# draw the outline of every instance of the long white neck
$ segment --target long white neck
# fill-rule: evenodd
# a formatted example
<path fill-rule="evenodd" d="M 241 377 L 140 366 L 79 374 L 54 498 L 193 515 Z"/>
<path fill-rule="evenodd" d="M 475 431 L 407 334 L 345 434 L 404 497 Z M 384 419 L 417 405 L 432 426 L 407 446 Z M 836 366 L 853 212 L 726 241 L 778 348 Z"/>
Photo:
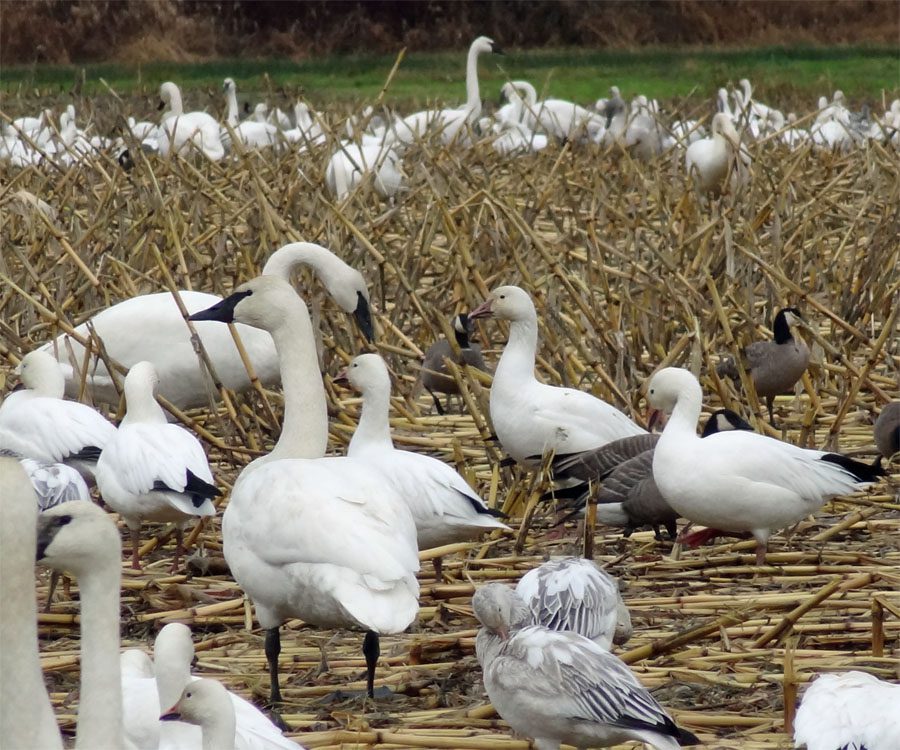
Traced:
<path fill-rule="evenodd" d="M 167 420 L 163 409 L 155 399 L 152 390 L 140 384 L 129 388 L 129 384 L 126 379 L 125 390 L 127 411 L 125 416 L 122 420 L 121 425 L 126 425 L 140 423 L 148 423 L 165 424 Z"/>
<path fill-rule="evenodd" d="M 81 605 L 81 685 L 77 724 L 76 749 L 123 748 L 121 679 L 119 649 L 120 641 L 119 623 L 120 550 L 116 550 L 104 564 L 83 573 L 79 578 Z"/>
<path fill-rule="evenodd" d="M 235 126 L 239 123 L 238 110 L 238 106 L 236 94 L 236 90 L 234 86 L 228 86 L 226 89 L 226 101 L 227 105 L 226 120 L 229 125 Z"/>
<path fill-rule="evenodd" d="M 235 737 L 236 723 L 235 712 L 229 698 L 227 705 L 217 706 L 211 721 L 206 721 L 201 725 L 202 733 L 202 750 L 235 750 Z"/>
<path fill-rule="evenodd" d="M 29 481 L 16 459 L 4 458 L 0 460 L 0 561 L 0 603 L 0 676 L 0 734 L 6 747 L 36 747 L 61 750 L 62 742 L 43 680 L 39 658 L 34 573 L 37 504 Z"/>
<path fill-rule="evenodd" d="M 282 246 L 271 255 L 262 269 L 262 275 L 278 275 L 290 283 L 292 273 L 297 266 L 306 265 L 310 267 L 318 274 L 324 271 L 337 260 L 335 255 L 325 248 L 314 243 L 306 242 L 295 242 Z"/>
<path fill-rule="evenodd" d="M 524 96 L 523 97 L 525 102 L 529 107 L 533 107 L 536 103 L 537 99 L 537 93 L 535 87 L 527 81 L 522 81 L 517 84 L 519 89 L 523 92 Z"/>
<path fill-rule="evenodd" d="M 389 422 L 390 386 L 389 382 L 368 386 L 363 393 L 363 403 L 359 423 L 348 448 L 348 456 L 358 455 L 364 449 L 374 447 L 392 449 L 393 445 Z"/>
<path fill-rule="evenodd" d="M 685 441 L 700 440 L 695 431 L 702 407 L 702 389 L 697 381 L 693 381 L 681 391 L 672 413 L 660 438 L 658 446 L 664 448 L 673 444 L 684 446 Z"/>
<path fill-rule="evenodd" d="M 474 119 L 480 116 L 481 108 L 481 104 L 478 77 L 478 60 L 479 50 L 474 44 L 469 50 L 467 60 L 466 83 L 467 98 L 466 109 L 469 113 L 469 117 Z"/>
<path fill-rule="evenodd" d="M 169 91 L 170 96 L 169 103 L 169 115 L 179 116 L 183 115 L 183 105 L 180 91 L 176 86 L 172 86 Z"/>
<path fill-rule="evenodd" d="M 511 321 L 509 338 L 496 369 L 495 378 L 501 378 L 506 381 L 517 380 L 529 381 L 534 380 L 535 355 L 536 355 L 538 331 L 536 314 L 523 319 Z"/>

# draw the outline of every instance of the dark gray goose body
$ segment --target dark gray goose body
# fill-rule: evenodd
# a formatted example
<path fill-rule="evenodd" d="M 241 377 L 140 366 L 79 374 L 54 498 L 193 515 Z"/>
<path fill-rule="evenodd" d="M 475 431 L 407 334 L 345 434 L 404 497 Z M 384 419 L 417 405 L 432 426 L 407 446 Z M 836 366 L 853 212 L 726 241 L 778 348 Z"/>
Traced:
<path fill-rule="evenodd" d="M 455 361 L 459 366 L 466 365 L 487 372 L 489 371 L 482 355 L 481 346 L 468 340 L 471 327 L 467 314 L 462 313 L 452 318 L 451 323 L 460 353 L 457 358 L 449 341 L 442 339 L 436 342 L 427 350 L 422 365 L 421 380 L 423 387 L 430 393 L 439 414 L 444 414 L 444 410 L 436 394 L 450 395 L 459 393 L 459 388 L 456 380 L 448 372 L 446 360 Z"/>
<path fill-rule="evenodd" d="M 888 459 L 900 450 L 900 401 L 893 401 L 883 407 L 876 421 L 874 428 L 874 436 L 876 445 L 881 456 Z"/>

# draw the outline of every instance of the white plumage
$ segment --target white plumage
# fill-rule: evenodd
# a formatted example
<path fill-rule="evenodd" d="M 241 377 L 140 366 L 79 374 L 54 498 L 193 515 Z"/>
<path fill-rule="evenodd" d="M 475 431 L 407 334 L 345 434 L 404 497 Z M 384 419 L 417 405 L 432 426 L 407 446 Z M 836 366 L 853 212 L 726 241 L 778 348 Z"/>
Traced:
<path fill-rule="evenodd" d="M 685 156 L 686 171 L 693 181 L 697 190 L 702 193 L 720 194 L 726 185 L 726 178 L 733 191 L 744 182 L 746 170 L 749 165 L 749 156 L 740 144 L 740 138 L 728 114 L 720 112 L 713 117 L 710 137 L 696 140 L 688 146 Z"/>
<path fill-rule="evenodd" d="M 900 747 L 900 686 L 880 680 L 869 674 L 857 671 L 850 671 L 843 674 L 820 674 L 805 691 L 794 721 L 794 747 L 804 747 L 808 750 L 895 750 Z"/>
<path fill-rule="evenodd" d="M 231 146 L 232 133 L 237 136 L 238 140 L 247 148 L 266 148 L 274 146 L 278 142 L 279 132 L 278 127 L 265 121 L 265 116 L 262 121 L 252 120 L 238 121 L 238 108 L 236 92 L 236 85 L 233 79 L 225 78 L 223 86 L 226 96 L 227 111 L 226 122 L 233 133 L 225 132 L 224 137 L 227 146 Z"/>
<path fill-rule="evenodd" d="M 28 475 L 37 496 L 39 512 L 63 503 L 78 501 L 91 501 L 89 488 L 80 474 L 76 469 L 63 463 L 46 462 L 28 458 L 21 458 L 20 462 Z"/>
<path fill-rule="evenodd" d="M 496 369 L 490 395 L 491 420 L 502 447 L 516 461 L 534 460 L 551 451 L 559 455 L 576 453 L 598 447 L 616 439 L 646 432 L 624 414 L 609 404 L 585 392 L 540 383 L 534 376 L 538 329 L 536 310 L 528 294 L 517 286 L 503 286 L 494 290 L 488 300 L 469 314 L 470 319 L 490 316 L 510 321 L 509 339 Z"/>
<path fill-rule="evenodd" d="M 343 199 L 369 174 L 373 174 L 373 186 L 377 194 L 383 198 L 394 196 L 402 187 L 405 179 L 401 166 L 400 157 L 394 149 L 380 141 L 358 145 L 349 141 L 342 141 L 338 148 L 329 160 L 326 170 L 326 183 L 330 191 L 339 199 Z"/>
<path fill-rule="evenodd" d="M 98 488 L 107 505 L 122 516 L 131 531 L 133 548 L 132 566 L 139 569 L 138 549 L 140 525 L 143 520 L 175 522 L 179 531 L 173 569 L 177 567 L 181 549 L 181 525 L 193 516 L 215 515 L 212 498 L 221 493 L 215 486 L 205 453 L 198 440 L 184 428 L 167 422 L 165 414 L 154 398 L 158 380 L 154 367 L 150 362 L 139 362 L 132 367 L 125 379 L 127 413 L 115 434 L 101 453 L 96 472 Z"/>
<path fill-rule="evenodd" d="M 183 155 L 198 153 L 213 161 L 217 161 L 223 158 L 225 152 L 221 141 L 219 124 L 210 114 L 200 111 L 184 113 L 180 89 L 174 82 L 164 82 L 160 88 L 160 96 L 163 102 L 169 106 L 169 110 L 164 113 L 157 139 L 159 152 L 162 156 Z"/>

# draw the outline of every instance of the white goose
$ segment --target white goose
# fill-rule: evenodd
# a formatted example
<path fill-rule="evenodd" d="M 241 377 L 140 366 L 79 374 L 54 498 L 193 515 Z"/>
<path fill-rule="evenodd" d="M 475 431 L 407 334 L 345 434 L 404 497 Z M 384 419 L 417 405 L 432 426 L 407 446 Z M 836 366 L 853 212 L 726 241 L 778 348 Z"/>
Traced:
<path fill-rule="evenodd" d="M 741 147 L 740 138 L 728 114 L 720 112 L 713 117 L 710 137 L 697 140 L 689 145 L 685 154 L 686 171 L 693 181 L 697 190 L 702 193 L 720 194 L 728 183 L 733 191 L 745 181 L 746 171 L 749 166 L 749 154 Z"/>
<path fill-rule="evenodd" d="M 193 347 L 190 332 L 171 292 L 137 296 L 121 302 L 95 315 L 89 322 L 110 358 L 127 368 L 142 360 L 152 361 L 160 378 L 159 394 L 181 409 L 208 404 L 211 382 Z M 272 253 L 261 273 L 279 275 L 289 281 L 295 268 L 302 265 L 310 267 L 335 301 L 345 312 L 353 314 L 362 333 L 369 341 L 374 337 L 367 287 L 361 274 L 324 247 L 311 243 L 298 242 L 287 244 Z M 119 395 L 102 359 L 87 353 L 81 344 L 65 334 L 41 347 L 63 362 L 69 395 L 77 395 L 86 358 L 87 385 L 94 400 L 117 404 Z M 211 323 L 197 323 L 195 328 L 221 383 L 230 390 L 243 391 L 253 386 L 228 328 Z M 236 328 L 258 378 L 264 384 L 278 383 L 278 359 L 271 337 L 264 331 L 238 324 Z M 195 291 L 180 291 L 179 296 L 189 314 L 203 310 L 222 300 L 219 296 Z M 91 336 L 87 322 L 75 328 L 76 333 L 87 340 Z"/>
<path fill-rule="evenodd" d="M 503 449 L 517 462 L 534 462 L 549 451 L 559 455 L 572 454 L 598 447 L 616 439 L 646 432 L 624 414 L 607 403 L 585 392 L 543 384 L 535 378 L 534 371 L 538 332 L 538 323 L 534 304 L 526 291 L 514 286 L 503 286 L 494 290 L 485 302 L 469 314 L 469 318 L 492 317 L 510 322 L 509 339 L 496 369 L 490 395 L 491 420 Z"/>
<path fill-rule="evenodd" d="M 131 532 L 133 568 L 139 569 L 140 525 L 143 520 L 176 522 L 176 549 L 171 570 L 177 569 L 182 549 L 183 524 L 194 516 L 208 516 L 216 514 L 212 499 L 222 493 L 212 484 L 213 479 L 205 453 L 199 441 L 184 428 L 167 422 L 165 413 L 154 397 L 159 379 L 151 362 L 139 362 L 131 367 L 124 384 L 127 412 L 115 434 L 105 446 L 97 464 L 96 476 L 98 488 L 107 505 L 122 516 Z"/>
<path fill-rule="evenodd" d="M 225 151 L 221 141 L 219 123 L 208 113 L 198 111 L 187 113 L 183 111 L 181 92 L 174 82 L 164 82 L 159 89 L 162 102 L 170 108 L 164 113 L 157 139 L 159 152 L 163 157 L 176 154 L 183 155 L 199 152 L 212 161 L 217 161 L 224 157 Z"/>
<path fill-rule="evenodd" d="M 367 174 L 373 174 L 373 186 L 377 194 L 383 198 L 389 198 L 397 194 L 403 186 L 405 179 L 399 154 L 391 147 L 380 141 L 371 143 L 357 144 L 350 141 L 341 141 L 338 148 L 331 157 L 326 168 L 326 183 L 331 193 L 340 200 L 344 198 L 361 183 Z"/>
<path fill-rule="evenodd" d="M 39 350 L 26 354 L 17 369 L 25 389 L 9 394 L 0 407 L 0 448 L 18 456 L 51 463 L 63 462 L 75 468 L 88 482 L 92 482 L 100 452 L 115 434 L 115 427 L 95 410 L 84 404 L 64 400 L 65 381 L 62 369 L 57 361 L 45 352 Z"/>
<path fill-rule="evenodd" d="M 89 488 L 79 472 L 73 467 L 60 462 L 48 462 L 27 458 L 18 458 L 20 463 L 27 473 L 37 497 L 38 509 L 42 512 L 61 503 L 79 501 L 91 501 Z M 6 453 L 0 449 L 0 455 Z"/>
<path fill-rule="evenodd" d="M 475 39 L 470 46 L 467 58 L 466 81 L 467 100 L 465 105 L 459 108 L 420 111 L 395 122 L 391 127 L 391 134 L 398 141 L 405 144 L 411 144 L 431 130 L 439 132 L 444 143 L 447 144 L 466 137 L 464 132 L 467 125 L 474 123 L 479 118 L 481 111 L 481 103 L 478 80 L 478 56 L 483 53 L 502 54 L 502 50 L 488 37 L 481 36 Z"/>
<path fill-rule="evenodd" d="M 575 558 L 564 558 L 549 561 L 525 574 L 516 585 L 515 591 L 531 611 L 532 623 L 552 630 L 578 633 L 609 651 L 613 643 L 621 644 L 627 642 L 632 633 L 630 614 L 622 599 L 617 582 L 590 560 Z"/>
<path fill-rule="evenodd" d="M 453 469 L 438 459 L 426 455 L 394 449 L 389 422 L 390 395 L 391 385 L 387 366 L 379 355 L 370 353 L 354 357 L 342 378 L 363 395 L 363 403 L 359 423 L 348 448 L 348 457 L 366 462 L 384 474 L 391 485 L 408 505 L 416 525 L 419 549 L 427 549 L 472 538 L 483 532 L 509 528 L 496 518 L 502 514 L 489 508 L 475 490 Z M 440 579 L 440 562 L 435 559 L 435 570 Z"/>
<path fill-rule="evenodd" d="M 419 568 L 415 523 L 403 499 L 385 485 L 383 475 L 353 458 L 323 458 L 328 438 L 327 407 L 307 306 L 288 283 L 276 276 L 261 276 L 238 287 L 233 294 L 214 307 L 191 317 L 197 320 L 238 321 L 261 327 L 272 334 L 280 359 L 286 413 L 281 435 L 272 453 L 251 462 L 239 475 L 222 521 L 224 553 L 234 578 L 255 603 L 258 622 L 266 631 L 266 653 L 270 668 L 272 702 L 282 701 L 278 681 L 279 625 L 295 616 L 318 627 L 348 627 L 366 630 L 363 648 L 367 666 L 367 691 L 372 697 L 380 634 L 401 633 L 418 613 L 418 584 L 415 575 Z"/>
<path fill-rule="evenodd" d="M 874 480 L 880 470 L 837 454 L 800 448 L 760 434 L 739 430 L 720 432 L 701 439 L 695 431 L 702 404 L 702 392 L 698 381 L 689 371 L 670 367 L 658 371 L 649 382 L 648 399 L 651 408 L 672 414 L 656 446 L 653 458 L 653 477 L 662 496 L 681 516 L 711 528 L 694 538 L 703 539 L 715 534 L 715 530 L 751 534 L 757 541 L 757 564 L 764 565 L 768 539 L 772 531 L 784 528 L 815 512 L 828 498 L 861 490 Z"/>
<path fill-rule="evenodd" d="M 34 571 L 37 511 L 35 494 L 23 469 L 14 458 L 0 457 L 0 568 L 0 599 L 3 603 L 0 613 L 0 732 L 4 745 L 13 748 L 37 747 L 48 750 L 62 750 L 62 742 L 44 682 L 39 657 Z"/>
<path fill-rule="evenodd" d="M 857 671 L 850 671 L 843 674 L 821 674 L 807 687 L 794 721 L 794 744 L 796 748 L 804 747 L 808 750 L 894 750 L 900 746 L 900 713 L 896 710 L 900 702 L 900 686 L 880 680 L 869 674 Z"/>
<path fill-rule="evenodd" d="M 243 145 L 252 149 L 266 148 L 274 146 L 278 142 L 279 132 L 277 127 L 267 122 L 264 115 L 262 121 L 254 120 L 247 120 L 239 122 L 236 84 L 232 78 L 225 78 L 223 85 L 227 106 L 226 123 Z M 225 139 L 230 146 L 232 136 L 228 132 Z"/>
<path fill-rule="evenodd" d="M 499 714 L 516 732 L 534 738 L 535 750 L 559 750 L 561 742 L 583 748 L 607 747 L 630 741 L 644 742 L 659 750 L 676 750 L 682 745 L 697 745 L 699 741 L 693 734 L 678 727 L 660 705 L 620 659 L 592 641 L 576 633 L 551 630 L 539 625 L 521 627 L 521 599 L 506 585 L 495 583 L 478 588 L 472 600 L 474 612 L 482 627 L 478 636 L 484 683 L 489 699 Z"/>
<path fill-rule="evenodd" d="M 576 137 L 583 137 L 593 140 L 602 136 L 605 126 L 600 116 L 593 112 L 570 101 L 554 99 L 537 100 L 537 92 L 533 85 L 526 81 L 517 81 L 514 86 L 522 92 L 523 105 L 521 117 L 522 123 L 531 130 L 541 129 L 549 136 L 559 140 L 568 140 Z"/>

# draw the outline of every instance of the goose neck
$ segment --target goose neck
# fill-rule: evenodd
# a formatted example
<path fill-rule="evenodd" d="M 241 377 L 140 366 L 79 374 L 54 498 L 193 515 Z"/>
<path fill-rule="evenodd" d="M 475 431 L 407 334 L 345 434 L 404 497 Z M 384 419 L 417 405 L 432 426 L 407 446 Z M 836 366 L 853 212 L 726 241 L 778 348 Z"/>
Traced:
<path fill-rule="evenodd" d="M 478 77 L 478 61 L 479 49 L 474 44 L 469 50 L 467 60 L 466 83 L 467 98 L 466 107 L 471 117 L 476 118 L 480 115 L 481 105 Z"/>
<path fill-rule="evenodd" d="M 296 267 L 303 265 L 309 266 L 319 275 L 327 274 L 328 269 L 335 264 L 336 256 L 327 249 L 314 243 L 306 242 L 296 242 L 285 245 L 273 252 L 262 269 L 262 275 L 277 275 L 290 283 L 292 274 Z"/>
<path fill-rule="evenodd" d="M 121 425 L 125 425 L 141 423 L 160 424 L 165 424 L 167 420 L 164 411 L 154 397 L 152 391 L 135 387 L 129 389 L 127 381 L 125 389 L 127 411 L 125 416 L 122 420 Z"/>
<path fill-rule="evenodd" d="M 169 88 L 169 109 L 168 116 L 179 116 L 183 115 L 183 105 L 180 90 L 177 86 L 173 85 Z"/>
<path fill-rule="evenodd" d="M 369 387 L 364 391 L 362 408 L 359 423 L 351 441 L 348 451 L 348 456 L 365 448 L 371 448 L 375 447 L 392 449 L 393 445 L 389 422 L 390 392 L 388 383 L 387 388 L 381 387 Z"/>
<path fill-rule="evenodd" d="M 174 705 L 191 678 L 190 671 L 190 664 L 185 664 L 179 659 L 170 654 L 159 654 L 154 651 L 153 667 L 160 708 L 164 710 Z"/>
<path fill-rule="evenodd" d="M 680 392 L 677 400 L 659 442 L 660 445 L 664 442 L 682 445 L 687 441 L 701 439 L 696 436 L 696 428 L 702 408 L 702 391 L 698 382 L 694 381 Z"/>
<path fill-rule="evenodd" d="M 236 716 L 229 698 L 228 705 L 217 706 L 217 710 L 201 725 L 202 733 L 202 750 L 234 750 L 235 746 Z"/>
<path fill-rule="evenodd" d="M 226 120 L 229 125 L 233 127 L 237 125 L 239 120 L 238 113 L 238 106 L 235 87 L 229 85 L 226 89 L 226 101 L 227 107 Z"/>
<path fill-rule="evenodd" d="M 508 341 L 504 349 L 496 370 L 496 377 L 507 379 L 533 379 L 536 353 L 538 332 L 536 316 L 511 321 Z"/>

